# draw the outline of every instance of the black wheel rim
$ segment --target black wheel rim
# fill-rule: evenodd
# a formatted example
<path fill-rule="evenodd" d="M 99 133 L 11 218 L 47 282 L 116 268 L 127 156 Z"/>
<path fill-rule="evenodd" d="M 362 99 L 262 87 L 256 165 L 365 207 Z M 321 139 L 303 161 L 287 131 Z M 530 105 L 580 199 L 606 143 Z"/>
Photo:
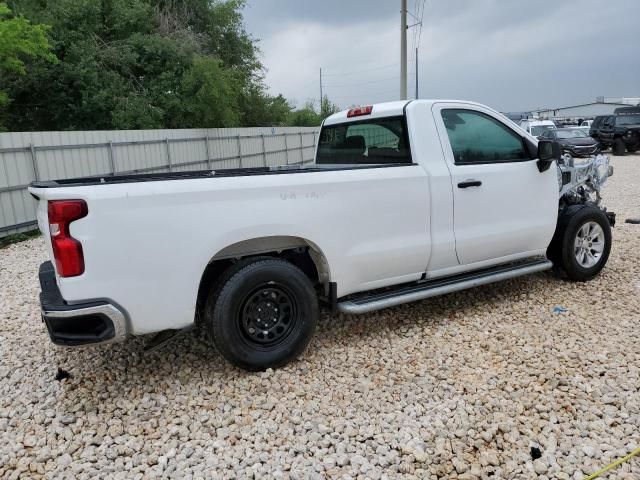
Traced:
<path fill-rule="evenodd" d="M 295 301 L 286 287 L 276 283 L 271 282 L 255 289 L 246 296 L 241 303 L 239 323 L 244 337 L 252 346 L 261 347 L 273 347 L 283 342 L 289 336 L 295 325 L 297 312 Z"/>

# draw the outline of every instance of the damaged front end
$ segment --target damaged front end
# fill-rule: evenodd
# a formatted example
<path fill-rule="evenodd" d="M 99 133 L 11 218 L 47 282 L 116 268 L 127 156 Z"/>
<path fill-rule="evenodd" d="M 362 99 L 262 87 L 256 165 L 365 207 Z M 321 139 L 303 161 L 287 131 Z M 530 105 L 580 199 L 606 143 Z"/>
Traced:
<path fill-rule="evenodd" d="M 560 194 L 559 206 L 561 211 L 572 205 L 589 205 L 599 208 L 606 214 L 612 227 L 615 223 L 615 213 L 607 211 L 602 205 L 601 189 L 609 177 L 613 175 L 613 168 L 609 163 L 609 158 L 605 155 L 598 154 L 587 159 L 581 159 L 578 163 L 570 155 L 564 154 L 557 163 L 558 167 L 558 179 Z"/>

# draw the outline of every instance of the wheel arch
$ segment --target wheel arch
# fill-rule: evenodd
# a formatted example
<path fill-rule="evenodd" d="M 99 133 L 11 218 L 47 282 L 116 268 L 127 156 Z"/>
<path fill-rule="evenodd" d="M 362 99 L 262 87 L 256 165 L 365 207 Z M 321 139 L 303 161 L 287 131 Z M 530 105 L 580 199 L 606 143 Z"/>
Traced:
<path fill-rule="evenodd" d="M 315 283 L 322 285 L 326 294 L 328 295 L 331 276 L 329 264 L 325 254 L 317 244 L 303 237 L 277 235 L 251 238 L 237 241 L 221 249 L 212 256 L 202 272 L 198 292 L 198 304 L 197 313 L 200 311 L 212 284 L 232 265 L 238 261 L 252 257 L 267 256 L 285 259 L 298 267 Z"/>

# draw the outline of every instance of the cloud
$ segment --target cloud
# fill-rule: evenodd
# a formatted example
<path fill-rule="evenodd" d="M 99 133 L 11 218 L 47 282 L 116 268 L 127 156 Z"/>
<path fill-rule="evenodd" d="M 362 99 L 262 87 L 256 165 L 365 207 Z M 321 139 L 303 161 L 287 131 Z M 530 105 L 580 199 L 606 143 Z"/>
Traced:
<path fill-rule="evenodd" d="M 502 110 L 524 110 L 541 106 L 564 106 L 594 101 L 596 96 L 640 96 L 640 28 L 636 25 L 640 14 L 640 2 L 636 0 L 617 0 L 604 6 L 599 0 L 568 0 L 561 2 L 536 2 L 516 0 L 427 0 L 420 53 L 420 91 L 423 98 L 461 98 L 483 102 Z M 399 92 L 399 1 L 327 0 L 320 2 L 284 0 L 251 0 L 245 11 L 248 31 L 261 39 L 262 59 L 267 69 L 266 81 L 272 93 L 282 93 L 299 104 L 319 98 L 319 68 L 323 67 L 325 91 L 331 99 L 342 106 L 398 99 Z M 409 79 L 409 93 L 413 93 L 413 78 Z M 409 0 L 410 10 L 416 0 Z"/>
<path fill-rule="evenodd" d="M 396 42 L 397 31 L 383 22 L 359 23 L 353 26 L 341 24 L 328 25 L 316 23 L 289 26 L 267 38 L 262 44 L 267 70 L 267 82 L 274 91 L 282 91 L 300 102 L 319 98 L 319 69 L 323 67 L 323 91 L 333 100 L 342 104 L 371 101 L 390 100 L 398 96 L 399 86 L 397 68 L 392 65 L 379 68 L 381 64 L 397 62 Z M 373 28 L 376 32 L 375 36 L 369 35 Z M 345 43 L 350 36 L 354 38 Z"/>

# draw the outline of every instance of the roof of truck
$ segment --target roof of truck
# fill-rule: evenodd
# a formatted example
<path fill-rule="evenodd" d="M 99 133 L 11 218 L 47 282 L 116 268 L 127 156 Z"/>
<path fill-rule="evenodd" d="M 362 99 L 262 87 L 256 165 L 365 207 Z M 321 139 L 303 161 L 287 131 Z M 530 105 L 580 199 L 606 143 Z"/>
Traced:
<path fill-rule="evenodd" d="M 366 115 L 366 119 L 382 117 L 386 117 L 403 115 L 404 111 L 404 107 L 411 101 L 403 100 L 405 101 L 397 101 L 382 103 L 370 104 L 373 108 L 370 114 Z M 347 113 L 357 107 L 353 107 L 353 108 L 341 111 L 330 116 L 325 120 L 324 125 L 329 125 L 337 123 L 343 123 L 349 121 L 356 121 L 365 119 L 362 117 L 355 117 L 349 118 Z"/>
<path fill-rule="evenodd" d="M 551 125 L 555 126 L 554 122 L 550 120 L 545 120 L 527 119 L 523 119 L 520 123 L 520 125 L 541 126 L 551 126 Z"/>
<path fill-rule="evenodd" d="M 474 105 L 485 106 L 472 101 L 445 99 L 420 99 L 418 100 L 405 100 L 371 104 L 354 107 L 336 113 L 328 117 L 324 120 L 324 125 L 331 125 L 340 123 L 361 121 L 367 119 L 387 117 L 398 116 L 402 116 L 405 112 L 405 107 L 410 104 L 417 103 L 431 105 L 435 103 L 463 103 L 469 105 Z M 349 112 L 355 109 L 372 107 L 371 113 L 364 115 L 348 117 Z"/>

